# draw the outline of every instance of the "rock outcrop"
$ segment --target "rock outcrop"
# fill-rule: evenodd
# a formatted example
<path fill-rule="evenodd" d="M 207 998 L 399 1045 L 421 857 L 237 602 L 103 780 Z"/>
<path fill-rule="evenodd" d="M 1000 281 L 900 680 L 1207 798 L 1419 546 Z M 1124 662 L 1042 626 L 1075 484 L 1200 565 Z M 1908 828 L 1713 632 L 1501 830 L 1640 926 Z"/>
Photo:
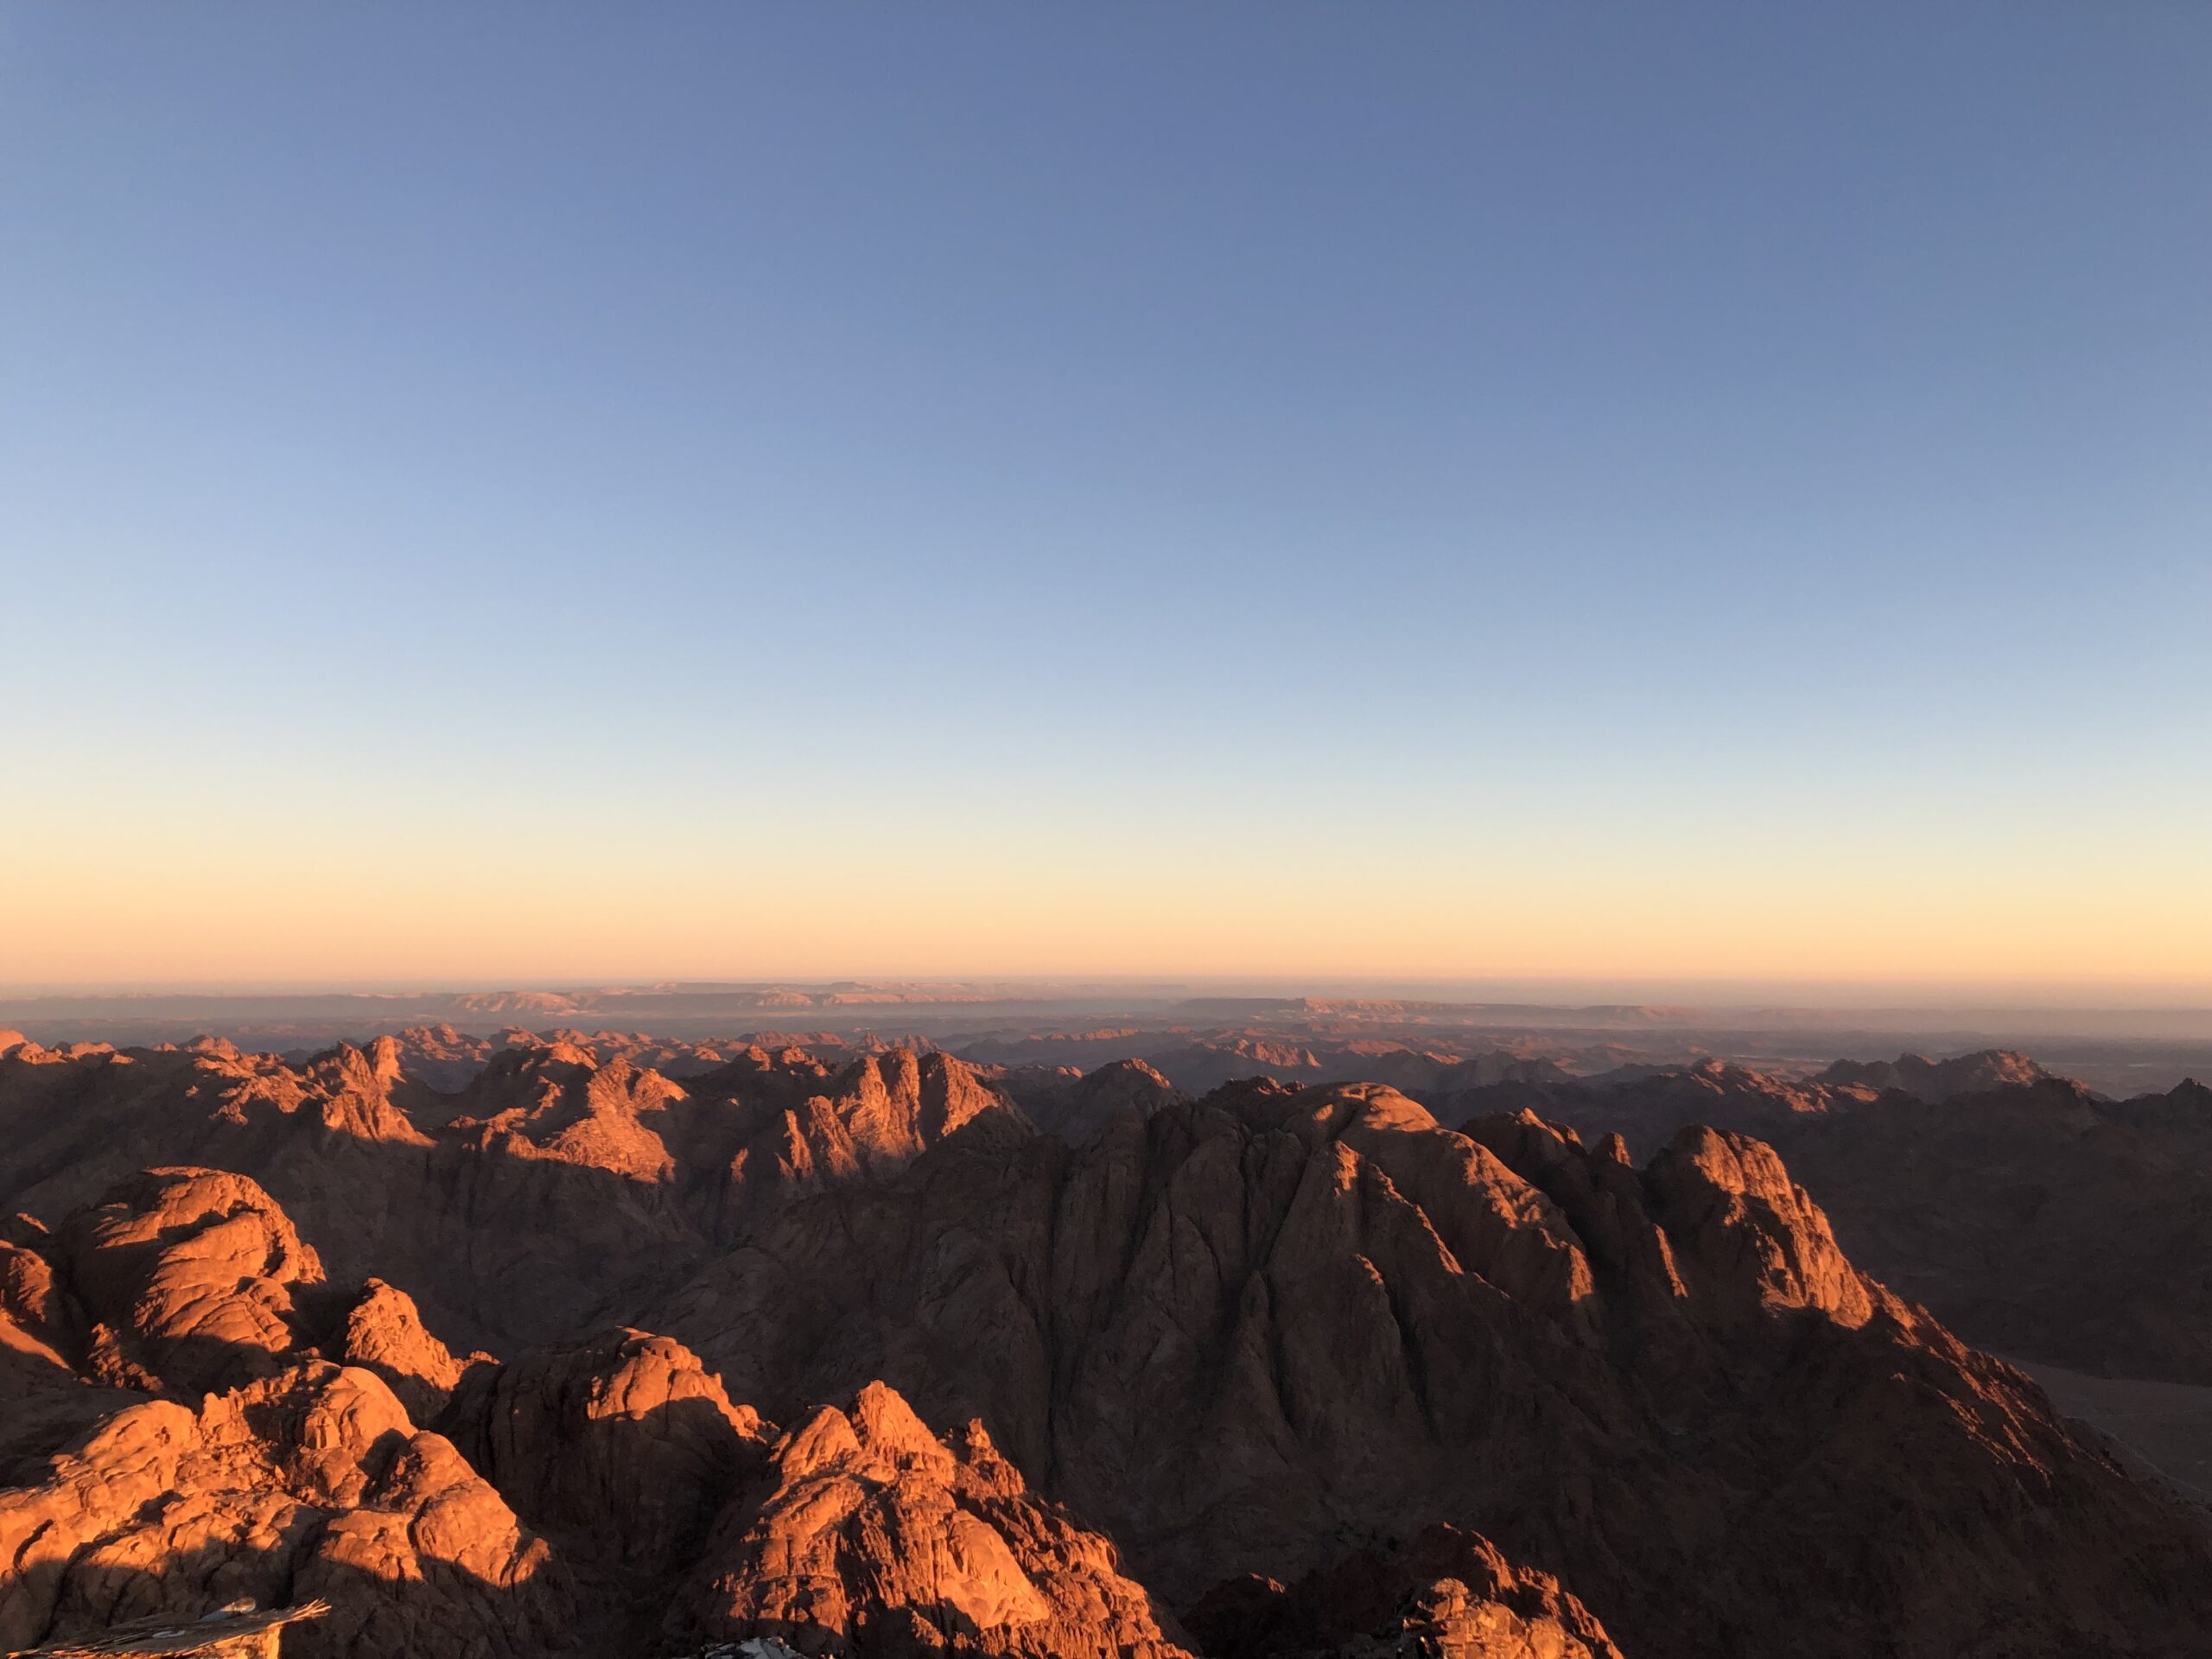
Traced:
<path fill-rule="evenodd" d="M 1828 1217 L 1851 1261 L 1987 1349 L 2094 1374 L 2212 1385 L 2212 1287 L 2202 1272 L 2212 1247 L 2212 1093 L 2189 1081 L 2167 1093 L 2114 1103 L 2005 1050 L 1936 1062 L 1906 1054 L 1894 1062 L 1838 1062 L 1809 1081 L 1789 1081 L 1720 1064 L 1532 1087 L 1497 1085 L 1459 1098 L 1490 1116 L 1528 1106 L 1594 1142 L 1615 1132 L 1648 1155 L 1687 1126 L 1700 1124 L 1754 1135 L 1770 1143 Z"/>
<path fill-rule="evenodd" d="M 442 1035 L 342 1046 L 299 1065 L 214 1043 L 156 1051 L 17 1046 L 0 1058 L 0 1205 L 58 1218 L 153 1165 L 207 1168 L 249 1177 L 283 1206 L 340 1285 L 378 1277 L 404 1291 L 448 1338 L 495 1351 L 579 1337 L 643 1306 L 792 1198 L 838 1183 L 880 1179 L 981 1116 L 1020 1122 L 1010 1103 L 957 1059 L 900 1049 L 863 1056 L 835 1071 L 801 1050 L 732 1049 L 680 1084 L 619 1053 L 606 1058 L 572 1033 L 547 1039 L 510 1033 L 457 1090 L 441 1091 L 404 1070 L 410 1048 L 459 1046 Z"/>
<path fill-rule="evenodd" d="M 1118 1117 L 1132 1113 L 1141 1120 L 1182 1096 L 1158 1071 L 1139 1059 L 1112 1062 L 1087 1074 L 1071 1069 L 1033 1068 L 997 1079 L 1037 1128 L 1081 1147 L 1097 1138 Z"/>
<path fill-rule="evenodd" d="M 2212 1097 L 2199 1089 L 2118 1106 L 2050 1078 L 1929 1102 L 1852 1077 L 1792 1084 L 1720 1065 L 1613 1079 L 1586 1141 L 1543 1111 L 1485 1112 L 1455 1131 L 1392 1086 L 1242 1078 L 1195 1101 L 1135 1061 L 1084 1077 L 1033 1065 L 991 1077 L 941 1054 L 731 1045 L 689 1052 L 677 1079 L 636 1034 L 427 1033 L 288 1062 L 213 1042 L 154 1051 L 10 1045 L 0 1058 L 0 1184 L 31 1212 L 0 1228 L 0 1637 L 18 1645 L 230 1605 L 329 1600 L 330 1616 L 287 1633 L 287 1651 L 350 1656 L 731 1651 L 1363 1659 L 1391 1652 L 1601 1659 L 1766 1654 L 2194 1659 L 2212 1616 L 2212 1548 L 2202 1523 L 2073 1435 L 2030 1382 L 1860 1269 L 1895 1259 L 1914 1294 L 2028 1284 L 2058 1319 L 2186 1342 Z M 1522 1065 L 1395 1049 L 1366 1055 L 1459 1098 L 1586 1104 L 1588 1090 Z M 1668 1133 L 1640 1158 L 1610 1125 L 1641 1102 Z M 1231 1056 L 1325 1070 L 1354 1052 Z M 2119 1287 L 2099 1309 L 2067 1287 Z"/>
<path fill-rule="evenodd" d="M 529 1351 L 505 1364 L 485 1366 L 471 1376 L 441 1421 L 531 1524 L 559 1540 L 567 1556 L 657 1583 L 690 1561 L 702 1548 L 709 1527 L 741 1484 L 765 1467 L 769 1435 L 755 1410 L 732 1403 L 721 1385 L 678 1341 L 623 1328 L 585 1342 Z"/>
<path fill-rule="evenodd" d="M 250 1179 L 209 1169 L 158 1167 L 119 1183 L 100 1203 L 70 1217 L 58 1238 L 72 1286 L 93 1323 L 90 1370 L 105 1382 L 131 1387 L 164 1386 L 187 1394 L 217 1389 L 283 1370 L 308 1339 L 313 1320 L 302 1298 L 326 1287 L 321 1262 L 270 1196 Z"/>
<path fill-rule="evenodd" d="M 708 1555 L 711 1564 L 687 1592 L 674 1621 L 678 1628 L 721 1640 L 773 1637 L 799 1653 L 887 1659 L 934 1653 L 989 1656 L 994 1659 L 1191 1659 L 1163 1629 L 1144 1589 L 1120 1574 L 1114 1547 L 1033 1497 L 977 1422 L 940 1442 L 894 1390 L 874 1382 L 861 1389 L 849 1412 L 822 1407 L 777 1444 L 768 1491 L 724 1516 Z"/>
<path fill-rule="evenodd" d="M 2108 1103 L 2069 1080 L 2048 1079 L 1953 1096 L 1936 1108 L 1894 1093 L 1872 1106 L 1776 1137 L 1793 1173 L 1823 1205 L 1852 1259 L 1934 1311 L 1965 1337 L 1990 1350 L 2099 1375 L 2212 1385 L 2212 1091 L 2188 1081 L 2165 1094 Z"/>
<path fill-rule="evenodd" d="M 497 1493 L 442 1437 L 416 1429 L 393 1393 L 370 1371 L 311 1362 L 188 1406 L 159 1400 L 124 1408 L 54 1464 L 42 1482 L 0 1495 L 0 1645 L 22 1648 L 151 1615 L 196 1616 L 244 1597 L 267 1606 L 325 1598 L 333 1613 L 296 1631 L 286 1649 L 310 1656 L 531 1656 L 566 1651 L 573 1608 L 560 1570 L 545 1544 L 521 1529 Z"/>
<path fill-rule="evenodd" d="M 336 1358 L 374 1371 L 394 1390 L 416 1421 L 428 1422 L 438 1417 L 464 1374 L 464 1364 L 425 1325 L 411 1297 L 381 1280 L 371 1278 L 345 1313 L 343 1329 L 335 1336 Z"/>
<path fill-rule="evenodd" d="M 1363 1549 L 1288 1586 L 1255 1574 L 1217 1586 L 1192 1610 L 1187 1622 L 1211 1659 L 1377 1659 L 1414 1653 L 1433 1659 L 1621 1659 L 1600 1624 L 1550 1575 L 1512 1565 L 1486 1538 L 1446 1525 L 1428 1528 L 1406 1548 L 1386 1554 Z"/>

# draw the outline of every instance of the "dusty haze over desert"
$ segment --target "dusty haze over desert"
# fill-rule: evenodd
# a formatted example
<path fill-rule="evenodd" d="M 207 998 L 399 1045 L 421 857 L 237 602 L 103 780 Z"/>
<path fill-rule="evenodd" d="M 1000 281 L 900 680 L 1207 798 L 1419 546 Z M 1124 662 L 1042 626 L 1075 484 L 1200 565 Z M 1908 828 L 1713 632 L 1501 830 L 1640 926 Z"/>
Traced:
<path fill-rule="evenodd" d="M 0 4 L 0 1656 L 56 1659 L 2212 1659 L 2212 8 L 2164 0 L 1512 4 L 489 0 L 431 5 Z"/>

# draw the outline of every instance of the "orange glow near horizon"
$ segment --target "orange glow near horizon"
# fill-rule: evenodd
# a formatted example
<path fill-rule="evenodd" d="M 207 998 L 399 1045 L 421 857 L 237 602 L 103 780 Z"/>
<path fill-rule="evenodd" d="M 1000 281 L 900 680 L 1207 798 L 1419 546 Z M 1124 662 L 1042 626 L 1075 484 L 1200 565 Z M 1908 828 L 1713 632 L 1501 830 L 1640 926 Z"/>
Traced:
<path fill-rule="evenodd" d="M 648 27 L 442 28 L 433 50 L 381 7 L 286 9 L 18 7 L 0 23 L 0 154 L 37 159 L 0 179 L 7 397 L 0 425 L 0 985 L 575 985 L 669 979 L 1008 978 L 1946 988 L 2212 1007 L 2211 316 L 2203 302 L 2212 6 L 2045 9 L 1893 29 L 1834 8 L 1676 8 L 1408 7 L 1385 29 L 1345 8 L 1232 8 L 932 10 L 684 6 Z"/>
<path fill-rule="evenodd" d="M 1121 976 L 1650 982 L 1816 982 L 2068 988 L 2159 1002 L 2212 993 L 2212 882 L 2179 855 L 2107 871 L 2056 868 L 2048 853 L 1991 848 L 1980 859 L 1902 858 L 1741 837 L 1705 849 L 1499 836 L 1462 848 L 1438 837 L 1357 842 L 1281 833 L 1144 842 L 1113 835 L 899 831 L 714 846 L 696 837 L 634 836 L 630 842 L 340 830 L 304 823 L 210 824 L 149 835 L 86 823 L 66 843 L 0 844 L 0 984 L 607 982 L 680 978 Z"/>

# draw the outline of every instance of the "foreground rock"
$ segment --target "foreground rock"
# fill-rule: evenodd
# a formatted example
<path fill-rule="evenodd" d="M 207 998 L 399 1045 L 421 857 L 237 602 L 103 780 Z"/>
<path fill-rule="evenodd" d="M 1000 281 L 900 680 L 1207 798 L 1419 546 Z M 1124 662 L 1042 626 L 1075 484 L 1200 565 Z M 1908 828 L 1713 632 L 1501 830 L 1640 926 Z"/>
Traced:
<path fill-rule="evenodd" d="M 265 1606 L 324 1598 L 334 1611 L 287 1638 L 286 1652 L 314 1656 L 524 1656 L 566 1651 L 574 1606 L 548 1547 L 519 1527 L 504 1502 L 442 1437 L 416 1429 L 393 1393 L 371 1372 L 315 1362 L 205 1400 L 197 1409 L 162 1400 L 120 1411 L 75 1450 L 55 1459 L 42 1483 L 0 1494 L 0 1644 L 13 1649 L 83 1635 L 149 1615 L 193 1618 L 244 1597 Z"/>
<path fill-rule="evenodd" d="M 1655 1088 L 1755 1114 L 1791 1147 L 1693 1124 L 1637 1163 L 1618 1137 L 1580 1138 L 1528 1112 L 1484 1114 L 1455 1133 L 1391 1088 L 1242 1083 L 1193 1102 L 1140 1065 L 988 1078 L 944 1058 L 886 1051 L 835 1065 L 790 1048 L 696 1054 L 681 1080 L 571 1035 L 518 1036 L 423 1082 L 389 1043 L 294 1065 L 214 1045 L 126 1054 L 13 1046 L 0 1061 L 0 1167 L 41 1214 L 0 1226 L 0 1602 L 10 1643 L 315 1593 L 334 1609 L 288 1652 L 645 1655 L 676 1645 L 847 1654 L 1178 1654 L 1192 1646 L 1151 1598 L 1182 1610 L 1221 1659 L 1381 1654 L 1709 1656 L 2197 1656 L 2212 1618 L 2212 1556 L 2199 1518 L 2139 1486 L 2057 1421 L 2035 1388 L 1858 1270 L 1850 1211 L 1840 1239 L 1783 1158 L 1869 1179 L 1910 1126 L 2015 1124 L 2024 1170 L 2075 1163 L 2113 1195 L 2132 1178 L 2188 1307 L 2188 1100 L 2117 1108 L 2044 1080 L 1931 1105 L 1852 1078 L 1770 1088 L 1715 1068 Z M 1986 1187 L 1957 1196 L 1955 1216 L 2090 1218 L 2055 1196 L 2015 1205 Z M 1457 1089 L 1560 1089 L 1559 1079 L 1422 1060 Z M 2104 1231 L 2103 1264 L 2140 1261 L 2135 1240 Z M 1963 1168 L 1977 1141 L 1916 1141 Z"/>
<path fill-rule="evenodd" d="M 288 1609 L 253 1609 L 243 1601 L 193 1620 L 160 1618 L 118 1624 L 96 1636 L 63 1641 L 28 1651 L 16 1659 L 278 1659 L 284 1628 L 325 1616 L 331 1609 L 319 1600 Z"/>
<path fill-rule="evenodd" d="M 1412 1653 L 1439 1659 L 1621 1659 L 1597 1619 L 1550 1576 L 1510 1564 L 1486 1539 L 1442 1525 L 1429 1528 L 1406 1550 L 1387 1556 L 1364 1550 L 1289 1587 L 1256 1574 L 1216 1587 L 1187 1618 L 1211 1659 L 1376 1659 Z"/>
<path fill-rule="evenodd" d="M 1028 1494 L 1021 1478 L 976 1423 L 945 1442 L 934 1438 L 895 1391 L 874 1382 L 861 1389 L 850 1413 L 823 1407 L 779 1443 L 766 1495 L 726 1516 L 708 1554 L 712 1564 L 685 1594 L 676 1623 L 691 1631 L 722 1639 L 774 1637 L 799 1653 L 891 1659 L 934 1653 L 993 1656 L 995 1659 L 1190 1659 L 1164 1630 L 1144 1589 L 1121 1575 L 1114 1547 Z"/>
<path fill-rule="evenodd" d="M 751 1407 L 733 1405 L 719 1382 L 683 1344 L 625 1328 L 585 1342 L 530 1351 L 506 1364 L 482 1368 L 467 1380 L 442 1422 L 531 1524 L 560 1539 L 569 1559 L 595 1561 L 656 1587 L 700 1554 L 715 1519 L 743 1484 L 766 1467 L 770 1433 Z"/>
<path fill-rule="evenodd" d="M 270 1196 L 251 1179 L 215 1170 L 162 1167 L 119 1182 L 100 1203 L 72 1217 L 58 1239 L 72 1285 L 94 1325 L 92 1368 L 107 1381 L 195 1393 L 274 1373 L 308 1340 L 314 1317 L 303 1298 L 326 1285 L 321 1263 Z"/>

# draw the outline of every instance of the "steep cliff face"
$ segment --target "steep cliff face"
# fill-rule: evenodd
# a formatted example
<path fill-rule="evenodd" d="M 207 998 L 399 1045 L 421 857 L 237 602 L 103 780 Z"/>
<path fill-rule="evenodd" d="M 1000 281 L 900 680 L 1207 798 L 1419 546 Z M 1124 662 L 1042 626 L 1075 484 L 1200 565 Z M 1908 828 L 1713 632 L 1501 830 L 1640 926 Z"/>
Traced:
<path fill-rule="evenodd" d="M 0 1385 L 24 1390 L 73 1378 L 75 1359 L 84 1347 L 81 1309 L 64 1292 L 49 1252 L 52 1244 L 45 1228 L 30 1217 L 18 1217 L 0 1226 Z"/>
<path fill-rule="evenodd" d="M 2168 1092 L 2115 1103 L 2003 1050 L 1937 1062 L 1907 1055 L 1891 1062 L 1838 1062 L 1811 1080 L 1794 1083 L 1719 1064 L 1616 1082 L 1553 1083 L 1537 1090 L 1503 1085 L 1456 1097 L 1460 1108 L 1526 1104 L 1593 1141 L 1618 1131 L 1634 1147 L 1656 1148 L 1687 1125 L 1704 1124 L 1754 1134 L 1770 1142 L 1825 1211 L 1853 1262 L 1984 1347 L 2096 1374 L 2212 1384 L 2212 1092 L 2190 1081 Z"/>
<path fill-rule="evenodd" d="M 654 1316 L 772 1415 L 882 1376 L 938 1421 L 979 1417 L 1020 1468 L 1123 1546 L 1136 1577 L 1182 1605 L 1243 1573 L 1290 1582 L 1375 1537 L 1410 1537 L 1438 1520 L 1478 1530 L 1572 1586 L 1630 1654 L 1741 1651 L 1948 1653 L 1986 1629 L 2015 1633 L 2022 1653 L 2064 1653 L 2069 1642 L 2180 1653 L 2205 1592 L 2188 1589 L 2207 1561 L 2199 1534 L 2070 1438 L 2024 1378 L 1969 1351 L 1848 1266 L 1820 1214 L 1766 1148 L 1738 1137 L 1691 1131 L 1639 1171 L 1616 1141 L 1592 1151 L 1531 1118 L 1495 1120 L 1457 1135 L 1391 1091 L 1248 1086 L 1122 1123 L 1080 1152 L 1042 1138 L 969 1138 L 938 1148 L 893 1184 L 842 1190 L 790 1208 Z M 2119 1620 L 2146 1570 L 2179 1599 Z M 2086 1554 L 2062 1537 L 2103 1539 Z"/>
<path fill-rule="evenodd" d="M 1792 1169 L 1828 1210 L 1852 1256 L 1986 1348 L 2103 1375 L 2212 1382 L 2212 1090 L 2188 1081 L 2169 1092 L 2114 1103 L 2063 1079 L 2046 1079 L 1954 1096 L 1934 1108 L 1899 1096 L 1780 1139 Z"/>
<path fill-rule="evenodd" d="M 560 1541 L 570 1559 L 610 1569 L 637 1588 L 652 1588 L 698 1555 L 709 1525 L 743 1483 L 766 1467 L 769 1430 L 749 1406 L 733 1405 L 718 1381 L 679 1342 L 624 1328 L 579 1343 L 527 1351 L 511 1362 L 478 1368 L 439 1422 L 532 1524 Z"/>
<path fill-rule="evenodd" d="M 345 1312 L 343 1327 L 332 1338 L 337 1358 L 372 1370 L 390 1386 L 417 1421 L 435 1421 L 465 1373 L 464 1363 L 426 1326 L 411 1297 L 378 1279 L 370 1279 Z"/>

